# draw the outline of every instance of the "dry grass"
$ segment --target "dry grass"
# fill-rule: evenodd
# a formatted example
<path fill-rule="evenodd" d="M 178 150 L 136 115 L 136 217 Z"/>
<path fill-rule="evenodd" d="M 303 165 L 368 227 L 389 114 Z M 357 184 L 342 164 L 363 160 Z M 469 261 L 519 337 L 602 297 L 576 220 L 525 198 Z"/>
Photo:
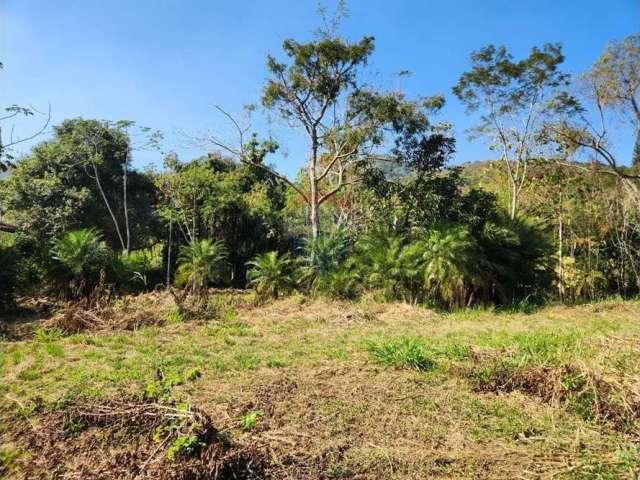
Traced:
<path fill-rule="evenodd" d="M 441 314 L 405 304 L 349 303 L 293 297 L 258 307 L 241 294 L 214 300 L 216 315 L 194 319 L 176 318 L 169 299 L 157 293 L 113 308 L 130 316 L 148 307 L 161 322 L 127 331 L 88 331 L 67 337 L 41 334 L 30 341 L 2 343 L 1 393 L 5 396 L 5 425 L 47 422 L 68 414 L 79 401 L 113 406 L 113 399 L 152 392 L 155 403 L 193 405 L 225 439 L 225 452 L 248 451 L 252 469 L 233 468 L 237 477 L 329 479 L 334 478 L 634 478 L 640 465 L 636 404 L 640 374 L 640 305 L 633 302 L 612 302 L 576 307 L 552 307 L 529 315 L 480 311 Z M 121 478 L 132 476 L 153 451 L 159 465 L 187 479 L 186 461 L 209 469 L 222 456 L 168 460 L 165 447 L 147 433 L 120 441 L 111 426 L 94 425 L 82 433 L 82 444 L 65 436 L 58 467 L 77 476 L 78 448 L 88 459 L 97 448 L 104 455 L 103 472 L 120 472 Z M 25 478 L 24 460 L 34 454 L 33 444 L 13 426 L 0 432 L 11 467 L 9 478 Z M 433 362 L 427 370 L 401 368 L 406 344 Z M 381 345 L 394 363 L 379 362 L 372 345 Z M 122 448 L 133 460 L 117 470 Z M 107 449 L 100 439 L 106 435 L 113 437 Z M 567 379 L 587 379 L 572 386 Z M 599 409 L 593 416 L 582 407 Z M 46 460 L 54 451 L 42 450 Z"/>

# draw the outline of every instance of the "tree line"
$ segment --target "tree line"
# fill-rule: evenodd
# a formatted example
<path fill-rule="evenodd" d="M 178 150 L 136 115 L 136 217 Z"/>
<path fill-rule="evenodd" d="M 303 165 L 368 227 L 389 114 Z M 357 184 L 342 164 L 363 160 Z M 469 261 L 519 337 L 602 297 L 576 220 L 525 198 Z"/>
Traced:
<path fill-rule="evenodd" d="M 456 148 L 452 125 L 441 117 L 445 99 L 441 94 L 411 98 L 402 91 L 375 89 L 365 80 L 376 41 L 370 36 L 351 43 L 331 31 L 320 31 L 312 41 L 285 40 L 281 57 L 269 56 L 261 105 L 306 138 L 307 150 L 304 165 L 294 179 L 279 173 L 269 161 L 281 146 L 272 138 L 262 137 L 218 106 L 237 134 L 236 142 L 227 142 L 212 134 L 198 140 L 210 153 L 186 161 L 173 154 L 165 155 L 162 168 L 133 169 L 130 161 L 138 150 L 155 148 L 163 141 L 161 133 L 130 122 L 73 118 L 53 127 L 53 136 L 16 159 L 12 147 L 21 140 L 0 138 L 0 168 L 9 171 L 0 181 L 0 306 L 10 308 L 16 294 L 54 294 L 70 298 L 87 297 L 99 286 L 120 294 L 180 284 L 188 294 L 205 295 L 208 287 L 254 287 L 260 296 L 276 298 L 291 291 L 353 299 L 363 294 L 448 308 L 487 304 L 513 306 L 554 300 L 573 301 L 609 295 L 637 296 L 640 288 L 639 170 L 640 158 L 640 35 L 634 35 L 608 45 L 589 70 L 574 79 L 562 68 L 565 58 L 559 43 L 534 47 L 525 58 L 515 59 L 506 48 L 490 45 L 471 53 L 471 65 L 451 91 L 477 121 L 469 135 L 487 144 L 492 160 L 451 167 Z M 636 133 L 633 158 L 618 158 L 615 133 L 630 129 Z M 16 116 L 34 113 L 14 105 L 5 109 L 4 125 Z"/>

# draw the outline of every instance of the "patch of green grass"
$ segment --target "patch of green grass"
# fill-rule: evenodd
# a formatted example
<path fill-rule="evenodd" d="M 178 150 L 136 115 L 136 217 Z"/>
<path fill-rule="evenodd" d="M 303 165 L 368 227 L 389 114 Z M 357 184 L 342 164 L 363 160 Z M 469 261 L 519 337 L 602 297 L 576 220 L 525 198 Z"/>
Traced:
<path fill-rule="evenodd" d="M 165 321 L 167 325 L 173 325 L 183 323 L 186 319 L 185 313 L 181 309 L 175 306 L 167 312 L 165 316 Z"/>
<path fill-rule="evenodd" d="M 105 342 L 101 338 L 91 334 L 83 333 L 79 333 L 81 334 L 76 334 L 69 337 L 69 342 L 73 344 L 79 344 L 93 346 L 103 346 Z"/>
<path fill-rule="evenodd" d="M 34 365 L 22 371 L 17 375 L 19 380 L 29 381 L 34 381 L 40 379 L 42 375 L 41 366 Z"/>
<path fill-rule="evenodd" d="M 13 468 L 15 461 L 19 458 L 19 453 L 17 450 L 6 447 L 2 447 L 0 450 L 0 478 L 4 478 L 4 474 L 10 473 Z"/>
<path fill-rule="evenodd" d="M 334 347 L 330 347 L 326 350 L 326 354 L 328 358 L 336 360 L 347 361 L 349 358 L 349 353 L 344 348 Z"/>
<path fill-rule="evenodd" d="M 473 421 L 471 432 L 474 439 L 481 440 L 491 439 L 497 436 L 514 439 L 529 437 L 539 434 L 541 427 L 540 423 L 518 405 L 510 404 L 499 398 L 495 399 L 471 398 L 467 410 L 469 416 Z"/>
<path fill-rule="evenodd" d="M 44 348 L 47 353 L 52 356 L 57 357 L 63 357 L 64 355 L 64 348 L 60 345 L 58 343 L 52 342 L 48 342 L 44 344 Z"/>
<path fill-rule="evenodd" d="M 260 362 L 260 358 L 256 355 L 251 353 L 239 352 L 234 357 L 236 364 L 238 369 L 245 370 L 251 370 L 255 369 L 259 366 Z"/>
<path fill-rule="evenodd" d="M 17 365 L 21 363 L 24 357 L 24 353 L 20 350 L 15 350 L 11 351 L 11 358 L 13 365 Z"/>
<path fill-rule="evenodd" d="M 371 357 L 379 364 L 392 367 L 422 371 L 427 371 L 434 368 L 435 364 L 432 351 L 428 349 L 420 339 L 416 338 L 406 337 L 377 343 L 373 342 L 369 343 L 367 347 Z"/>
<path fill-rule="evenodd" d="M 221 317 L 218 323 L 213 325 L 206 325 L 202 328 L 205 335 L 214 337 L 221 336 L 226 336 L 225 341 L 230 342 L 234 342 L 234 340 L 229 337 L 232 336 L 243 337 L 249 335 L 249 330 L 246 322 L 239 320 L 237 313 L 233 310 L 227 310 Z"/>
<path fill-rule="evenodd" d="M 266 363 L 267 367 L 272 368 L 281 368 L 286 366 L 287 364 L 284 360 L 277 358 L 269 358 Z"/>
<path fill-rule="evenodd" d="M 64 337 L 64 333 L 61 329 L 55 328 L 47 330 L 40 328 L 34 331 L 34 340 L 38 342 L 51 342 L 59 340 Z"/>

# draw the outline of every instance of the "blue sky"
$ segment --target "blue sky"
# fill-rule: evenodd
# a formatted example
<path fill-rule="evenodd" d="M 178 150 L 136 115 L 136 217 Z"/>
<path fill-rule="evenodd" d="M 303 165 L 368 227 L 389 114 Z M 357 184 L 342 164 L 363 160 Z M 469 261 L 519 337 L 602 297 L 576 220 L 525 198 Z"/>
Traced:
<path fill-rule="evenodd" d="M 177 131 L 195 133 L 208 129 L 232 140 L 232 131 L 212 107 L 216 103 L 239 116 L 245 103 L 258 102 L 266 74 L 265 61 L 268 52 L 279 56 L 281 43 L 285 38 L 310 39 L 318 23 L 316 0 L 247 0 L 240 2 L 215 0 L 0 0 L 0 60 L 6 65 L 0 79 L 0 104 L 31 104 L 43 110 L 50 101 L 54 125 L 69 117 L 136 120 L 140 124 L 162 130 L 165 134 L 164 151 L 176 151 L 183 160 L 202 154 L 202 149 L 193 148 Z M 442 117 L 455 125 L 458 141 L 457 163 L 491 157 L 484 143 L 467 141 L 464 131 L 474 122 L 451 94 L 451 88 L 469 64 L 469 53 L 489 43 L 504 44 L 518 57 L 526 54 L 532 46 L 550 42 L 562 42 L 566 57 L 565 69 L 575 74 L 589 67 L 609 40 L 617 40 L 640 30 L 640 0 L 394 0 L 349 0 L 349 16 L 342 24 L 342 33 L 353 41 L 364 35 L 376 36 L 376 49 L 371 61 L 371 81 L 381 87 L 405 89 L 409 95 L 445 94 L 448 101 Z M 304 144 L 298 132 L 288 130 L 278 123 L 270 123 L 259 110 L 252 121 L 256 131 L 273 134 L 284 148 L 270 160 L 290 176 L 304 163 Z M 135 165 L 160 164 L 161 154 L 154 152 L 137 152 Z M 627 156 L 632 146 L 630 131 L 620 130 L 619 154 Z M 15 127 L 26 134 L 33 125 L 22 122 Z M 406 68 L 412 75 L 401 80 L 394 74 Z"/>

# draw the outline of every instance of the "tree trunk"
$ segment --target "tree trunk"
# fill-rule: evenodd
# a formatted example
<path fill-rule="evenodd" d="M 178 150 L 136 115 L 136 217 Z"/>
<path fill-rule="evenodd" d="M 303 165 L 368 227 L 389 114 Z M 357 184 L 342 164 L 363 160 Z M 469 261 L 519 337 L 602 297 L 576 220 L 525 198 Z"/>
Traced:
<path fill-rule="evenodd" d="M 14 233 L 16 231 L 17 227 L 14 225 L 7 224 L 2 222 L 0 222 L 0 232 Z"/>
<path fill-rule="evenodd" d="M 564 282 L 563 259 L 563 219 L 562 204 L 563 196 L 561 192 L 560 197 L 561 202 L 560 207 L 558 229 L 558 291 L 561 301 L 564 301 Z"/>
<path fill-rule="evenodd" d="M 171 266 L 172 232 L 172 223 L 171 219 L 169 223 L 168 242 L 167 262 L 166 283 L 166 288 L 168 289 L 170 288 L 171 270 Z"/>
<path fill-rule="evenodd" d="M 97 185 L 102 197 L 106 207 L 110 215 L 117 233 L 123 252 L 126 248 L 119 226 L 119 224 L 116 218 L 105 193 L 100 182 L 98 170 L 96 164 L 92 162 L 92 165 Z"/>
<path fill-rule="evenodd" d="M 511 194 L 510 217 L 511 219 L 515 219 L 517 210 L 518 198 L 518 190 L 515 181 L 513 181 L 511 187 Z"/>
<path fill-rule="evenodd" d="M 123 172 L 123 204 L 125 225 L 126 243 L 126 251 L 129 252 L 130 248 L 130 231 L 128 211 L 127 187 L 128 171 L 128 155 L 125 160 Z"/>
<path fill-rule="evenodd" d="M 316 199 L 313 199 L 310 210 L 310 220 L 312 231 L 312 238 L 315 239 L 320 236 L 320 227 L 319 220 L 320 222 L 319 213 L 319 206 L 317 203 Z"/>
<path fill-rule="evenodd" d="M 318 189 L 317 170 L 316 172 L 317 162 L 317 157 L 318 145 L 316 136 L 312 134 L 312 153 L 311 164 L 309 167 L 310 195 L 309 201 L 310 203 L 310 221 L 312 229 L 312 238 L 315 239 L 319 237 L 320 233 L 320 209 Z"/>

